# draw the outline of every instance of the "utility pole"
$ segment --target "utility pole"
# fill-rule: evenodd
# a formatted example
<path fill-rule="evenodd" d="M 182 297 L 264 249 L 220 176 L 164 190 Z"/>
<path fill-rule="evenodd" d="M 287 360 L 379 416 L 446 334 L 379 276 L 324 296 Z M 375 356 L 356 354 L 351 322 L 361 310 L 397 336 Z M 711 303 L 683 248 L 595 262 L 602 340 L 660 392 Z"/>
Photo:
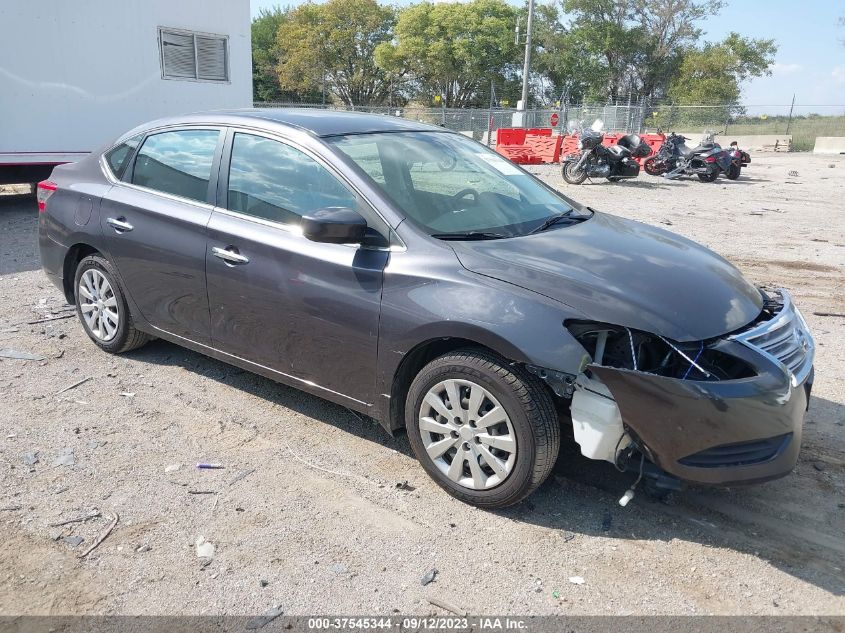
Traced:
<path fill-rule="evenodd" d="M 791 126 L 791 122 L 793 114 L 794 105 L 795 101 L 795 94 L 793 94 L 792 104 L 791 105 L 789 113 L 788 122 L 785 134 L 789 134 L 789 131 Z"/>
<path fill-rule="evenodd" d="M 526 29 L 526 37 L 523 76 L 522 93 L 522 109 L 527 111 L 528 99 L 528 92 L 532 47 L 532 37 L 534 10 L 534 0 L 528 0 L 528 13 Z"/>

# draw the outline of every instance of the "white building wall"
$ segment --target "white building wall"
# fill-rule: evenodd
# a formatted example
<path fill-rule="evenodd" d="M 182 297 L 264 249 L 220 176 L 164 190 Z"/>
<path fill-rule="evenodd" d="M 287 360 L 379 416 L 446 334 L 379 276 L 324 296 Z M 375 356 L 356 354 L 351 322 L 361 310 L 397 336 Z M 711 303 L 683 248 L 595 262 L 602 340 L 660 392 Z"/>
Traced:
<path fill-rule="evenodd" d="M 158 117 L 205 110 L 252 106 L 252 86 L 249 0 L 1 0 L 0 5 L 0 163 L 14 162 L 9 155 L 24 152 L 87 152 L 136 125 Z M 229 83 L 218 83 L 162 79 L 157 28 L 162 26 L 229 36 Z"/>

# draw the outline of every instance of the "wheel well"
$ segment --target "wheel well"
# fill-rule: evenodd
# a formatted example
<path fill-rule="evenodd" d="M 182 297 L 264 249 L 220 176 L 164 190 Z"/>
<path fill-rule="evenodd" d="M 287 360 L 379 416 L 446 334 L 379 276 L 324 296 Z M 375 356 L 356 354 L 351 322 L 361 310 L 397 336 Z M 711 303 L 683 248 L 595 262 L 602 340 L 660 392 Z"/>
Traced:
<path fill-rule="evenodd" d="M 65 257 L 62 270 L 63 272 L 63 288 L 66 300 L 71 304 L 75 303 L 74 288 L 74 278 L 79 262 L 84 258 L 93 254 L 99 254 L 98 250 L 87 244 L 76 244 L 69 249 Z"/>
<path fill-rule="evenodd" d="M 434 359 L 459 349 L 473 348 L 490 352 L 499 355 L 495 350 L 471 340 L 462 338 L 439 338 L 419 344 L 405 355 L 394 376 L 391 390 L 390 407 L 390 426 L 393 431 L 405 428 L 405 400 L 407 392 L 414 378 L 424 366 Z"/>

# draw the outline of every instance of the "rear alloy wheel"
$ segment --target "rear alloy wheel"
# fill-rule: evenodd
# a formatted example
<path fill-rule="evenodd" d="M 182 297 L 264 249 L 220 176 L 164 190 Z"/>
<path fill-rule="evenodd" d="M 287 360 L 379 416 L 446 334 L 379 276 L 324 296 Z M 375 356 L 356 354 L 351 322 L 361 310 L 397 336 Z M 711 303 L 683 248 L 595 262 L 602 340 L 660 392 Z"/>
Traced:
<path fill-rule="evenodd" d="M 117 282 L 109 261 L 99 255 L 92 255 L 82 259 L 77 268 L 74 284 L 74 291 L 77 314 L 87 334 L 101 349 L 113 353 L 120 353 L 139 347 L 149 341 L 151 337 L 135 328 L 123 294 Z"/>
<path fill-rule="evenodd" d="M 520 501 L 544 481 L 554 464 L 559 448 L 560 426 L 551 396 L 539 379 L 518 367 L 510 365 L 490 353 L 476 350 L 462 350 L 436 359 L 423 368 L 411 384 L 406 403 L 406 424 L 412 449 L 425 469 L 441 487 L 460 500 L 487 508 L 505 507 Z"/>

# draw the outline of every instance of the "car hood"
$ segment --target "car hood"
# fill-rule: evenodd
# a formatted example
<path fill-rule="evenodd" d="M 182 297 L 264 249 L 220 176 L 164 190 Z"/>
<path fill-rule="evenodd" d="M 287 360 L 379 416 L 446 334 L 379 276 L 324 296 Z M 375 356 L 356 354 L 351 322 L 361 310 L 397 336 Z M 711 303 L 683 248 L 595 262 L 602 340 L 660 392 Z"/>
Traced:
<path fill-rule="evenodd" d="M 575 225 L 555 227 L 538 234 L 502 240 L 450 242 L 463 266 L 471 271 L 522 287 L 554 299 L 581 313 L 587 319 L 624 326 L 661 335 L 676 341 L 693 341 L 711 338 L 740 328 L 757 317 L 763 307 L 760 291 L 745 280 L 734 266 L 710 250 L 676 234 L 638 222 L 596 212 L 592 218 Z"/>

